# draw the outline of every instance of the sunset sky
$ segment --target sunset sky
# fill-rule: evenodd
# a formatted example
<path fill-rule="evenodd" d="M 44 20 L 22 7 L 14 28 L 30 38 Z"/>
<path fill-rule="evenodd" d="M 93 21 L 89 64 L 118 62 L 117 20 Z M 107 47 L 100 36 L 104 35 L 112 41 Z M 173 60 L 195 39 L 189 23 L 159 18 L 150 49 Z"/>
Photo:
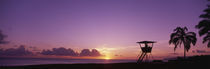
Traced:
<path fill-rule="evenodd" d="M 207 0 L 0 0 L 0 30 L 2 30 L 2 33 L 8 36 L 5 40 L 11 42 L 8 44 L 1 44 L 0 48 L 6 49 L 11 48 L 16 48 L 20 46 L 20 45 L 24 45 L 28 50 L 33 51 L 34 47 L 37 51 L 41 51 L 44 49 L 49 49 L 62 47 L 66 48 L 70 48 L 79 53 L 82 49 L 96 49 L 102 54 L 105 59 L 136 59 L 140 51 L 138 44 L 135 42 L 140 41 L 147 40 L 158 41 L 154 45 L 152 55 L 157 58 L 161 58 L 177 56 L 183 56 L 183 47 L 177 49 L 175 55 L 173 49 L 173 45 L 169 45 L 168 42 L 170 38 L 170 34 L 174 31 L 172 30 L 179 26 L 182 27 L 186 26 L 189 30 L 197 33 L 199 31 L 195 27 L 201 19 L 199 17 L 200 14 L 202 14 L 204 9 L 207 8 Z M 207 48 L 206 44 L 202 44 L 202 38 L 197 34 L 198 40 L 196 46 L 192 46 L 190 50 L 186 55 L 193 55 L 210 54 L 210 49 Z"/>

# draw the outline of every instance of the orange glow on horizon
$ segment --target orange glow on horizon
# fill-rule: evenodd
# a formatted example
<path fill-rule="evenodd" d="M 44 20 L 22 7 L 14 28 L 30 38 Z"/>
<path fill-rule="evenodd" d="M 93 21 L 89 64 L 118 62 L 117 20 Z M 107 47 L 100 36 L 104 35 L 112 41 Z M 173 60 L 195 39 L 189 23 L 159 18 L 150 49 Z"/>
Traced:
<path fill-rule="evenodd" d="M 106 60 L 112 59 L 109 57 L 105 57 Z"/>

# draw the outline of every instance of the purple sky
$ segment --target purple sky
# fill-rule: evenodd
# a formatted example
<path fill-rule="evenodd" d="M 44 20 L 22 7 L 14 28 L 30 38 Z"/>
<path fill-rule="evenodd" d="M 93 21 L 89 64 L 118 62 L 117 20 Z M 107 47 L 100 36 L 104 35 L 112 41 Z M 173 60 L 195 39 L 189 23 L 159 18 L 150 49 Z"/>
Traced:
<path fill-rule="evenodd" d="M 154 50 L 162 53 L 167 52 L 173 52 L 173 47 L 169 47 L 168 43 L 169 37 L 173 30 L 178 26 L 184 27 L 184 26 L 188 27 L 189 31 L 197 32 L 198 30 L 193 27 L 200 21 L 199 16 L 206 7 L 207 1 L 205 0 L 17 0 L 0 0 L 0 28 L 4 34 L 8 35 L 7 41 L 11 41 L 9 45 L 19 45 L 34 46 L 42 49 L 45 48 L 63 47 L 76 49 L 80 50 L 86 48 L 109 49 L 112 53 L 114 50 L 116 54 L 128 55 L 125 53 L 132 52 L 139 53 L 138 46 L 135 42 L 143 40 L 153 40 L 158 42 L 155 48 L 158 50 Z M 196 47 L 196 49 L 202 49 L 207 47 L 201 43 L 201 39 L 199 36 L 197 45 L 201 45 L 203 47 Z M 136 54 L 131 54 L 130 56 L 136 56 Z M 127 52 L 120 52 L 125 51 Z"/>

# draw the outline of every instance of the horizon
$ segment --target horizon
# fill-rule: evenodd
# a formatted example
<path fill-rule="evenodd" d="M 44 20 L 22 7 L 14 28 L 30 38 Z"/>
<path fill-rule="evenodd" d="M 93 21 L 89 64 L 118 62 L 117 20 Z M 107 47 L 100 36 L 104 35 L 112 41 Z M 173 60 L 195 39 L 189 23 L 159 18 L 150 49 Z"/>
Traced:
<path fill-rule="evenodd" d="M 92 0 L 88 1 L 84 0 L 54 0 L 50 1 L 32 0 L 28 1 L 24 0 L 17 1 L 9 0 L 2 0 L 0 3 L 0 29 L 4 35 L 8 36 L 4 39 L 10 43 L 6 44 L 0 44 L 0 52 L 3 48 L 4 50 L 11 49 L 14 51 L 23 51 L 28 54 L 22 54 L 15 56 L 28 57 L 46 57 L 53 58 L 48 55 L 57 55 L 53 57 L 64 58 L 61 56 L 67 56 L 67 58 L 90 59 L 137 59 L 137 57 L 140 53 L 140 49 L 138 44 L 135 42 L 147 40 L 158 41 L 154 45 L 152 52 L 152 56 L 156 59 L 172 58 L 173 57 L 183 56 L 183 47 L 178 47 L 174 53 L 174 45 L 169 45 L 170 35 L 176 27 L 187 27 L 189 32 L 195 32 L 197 35 L 197 42 L 195 46 L 191 46 L 191 49 L 187 52 L 187 56 L 200 55 L 210 55 L 210 49 L 206 47 L 207 43 L 203 44 L 202 39 L 198 34 L 198 29 L 194 28 L 201 20 L 200 15 L 204 13 L 203 10 L 207 8 L 207 1 L 205 0 L 162 0 L 157 1 L 153 0 Z M 81 52 L 85 49 L 89 49 L 89 51 L 85 50 L 81 57 Z M 59 52 L 65 50 L 66 54 Z M 8 56 L 15 57 L 10 55 Z M 42 51 L 46 50 L 46 52 Z"/>

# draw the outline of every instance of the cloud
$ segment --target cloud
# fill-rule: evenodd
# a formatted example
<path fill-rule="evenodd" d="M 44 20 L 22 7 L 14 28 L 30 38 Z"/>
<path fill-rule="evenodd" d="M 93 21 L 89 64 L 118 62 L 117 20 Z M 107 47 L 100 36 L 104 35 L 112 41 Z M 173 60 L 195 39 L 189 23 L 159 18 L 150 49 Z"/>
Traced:
<path fill-rule="evenodd" d="M 90 50 L 88 49 L 83 49 L 80 54 L 80 56 L 90 56 L 91 54 Z"/>
<path fill-rule="evenodd" d="M 18 45 L 18 48 L 0 49 L 0 56 L 30 56 L 28 55 L 33 56 L 35 56 L 39 54 L 44 55 L 49 55 L 64 56 L 101 56 L 100 52 L 98 50 L 94 49 L 93 48 L 91 52 L 89 49 L 84 49 L 80 52 L 82 53 L 78 53 L 73 50 L 74 49 L 68 48 L 69 49 L 61 47 L 59 48 L 53 48 L 52 50 L 46 49 L 48 50 L 42 50 L 41 52 L 37 52 L 37 50 L 34 51 L 34 49 L 38 49 L 35 47 L 29 47 L 29 49 L 33 49 L 31 51 L 27 50 L 26 49 L 24 45 L 20 45 L 19 47 Z"/>
<path fill-rule="evenodd" d="M 91 51 L 88 49 L 83 49 L 80 54 L 80 56 L 101 56 L 100 52 L 97 50 L 96 49 L 92 49 L 92 51 Z"/>
<path fill-rule="evenodd" d="M 191 52 L 196 53 L 210 53 L 210 51 L 202 50 L 194 50 Z"/>
<path fill-rule="evenodd" d="M 101 56 L 100 52 L 98 50 L 94 49 L 92 49 L 91 56 Z"/>
<path fill-rule="evenodd" d="M 32 55 L 34 54 L 30 51 L 26 50 L 24 45 L 20 45 L 19 47 L 15 49 L 16 48 L 11 48 L 3 50 L 4 49 L 0 49 L 0 55 L 3 56 L 23 56 Z"/>
<path fill-rule="evenodd" d="M 4 41 L 4 40 L 7 36 L 3 34 L 1 30 L 0 31 L 0 44 L 7 44 L 8 42 L 9 41 Z"/>
<path fill-rule="evenodd" d="M 69 48 L 70 49 L 68 49 L 61 47 L 59 48 L 53 48 L 51 52 L 51 50 L 44 50 L 40 53 L 43 55 L 51 55 L 64 56 L 76 56 L 80 55 L 73 50 Z"/>
<path fill-rule="evenodd" d="M 29 48 L 33 50 L 31 51 L 42 51 L 42 50 L 36 47 L 30 46 Z"/>

